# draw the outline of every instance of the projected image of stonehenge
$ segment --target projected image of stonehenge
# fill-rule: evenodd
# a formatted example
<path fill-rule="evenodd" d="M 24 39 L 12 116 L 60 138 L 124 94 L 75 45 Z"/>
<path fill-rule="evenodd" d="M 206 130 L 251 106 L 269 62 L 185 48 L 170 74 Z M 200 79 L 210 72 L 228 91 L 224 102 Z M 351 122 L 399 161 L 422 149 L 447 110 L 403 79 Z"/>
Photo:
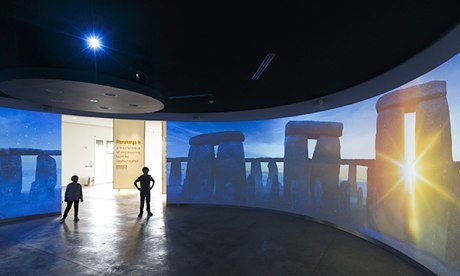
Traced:
<path fill-rule="evenodd" d="M 51 151 L 26 148 L 9 148 L 0 150 L 0 219 L 5 219 L 12 216 L 12 213 L 16 214 L 21 209 L 30 209 L 32 204 L 39 212 L 39 206 L 51 202 L 56 202 L 60 205 L 60 189 L 57 189 L 58 177 L 56 162 L 54 156 L 60 156 L 62 151 L 50 150 Z M 36 164 L 34 180 L 26 185 L 30 185 L 30 190 L 23 190 L 23 169 L 22 156 L 36 156 Z"/>
<path fill-rule="evenodd" d="M 384 235 L 388 242 L 397 246 L 404 244 L 451 267 L 459 267 L 460 245 L 460 212 L 459 163 L 452 160 L 452 137 L 445 81 L 432 81 L 422 84 L 394 91 L 380 97 L 376 104 L 377 117 L 375 139 L 375 159 L 341 159 L 341 138 L 347 126 L 339 122 L 303 121 L 290 121 L 285 125 L 284 156 L 270 156 L 269 148 L 266 155 L 255 158 L 245 158 L 245 135 L 239 131 L 228 131 L 202 134 L 190 138 L 188 156 L 166 159 L 170 166 L 168 181 L 168 201 L 182 203 L 198 203 L 225 204 L 269 208 L 296 213 L 321 219 L 356 230 L 375 237 Z M 405 117 L 406 113 L 415 113 L 415 160 L 408 160 L 405 154 Z M 357 185 L 357 166 L 364 166 L 367 176 L 365 190 Z M 348 166 L 348 179 L 339 181 L 340 166 Z M 310 159 L 307 140 L 316 139 L 316 146 Z M 262 169 L 265 165 L 268 170 L 268 178 L 263 182 Z M 181 167 L 186 167 L 184 176 Z"/>

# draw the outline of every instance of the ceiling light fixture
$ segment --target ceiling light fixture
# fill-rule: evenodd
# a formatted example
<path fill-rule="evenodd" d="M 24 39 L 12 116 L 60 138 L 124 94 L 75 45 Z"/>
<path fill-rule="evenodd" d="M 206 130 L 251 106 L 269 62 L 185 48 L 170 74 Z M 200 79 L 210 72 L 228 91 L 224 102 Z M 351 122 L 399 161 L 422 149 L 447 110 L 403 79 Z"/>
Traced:
<path fill-rule="evenodd" d="M 86 42 L 87 40 L 88 47 L 95 51 L 101 49 L 102 47 L 102 43 L 100 38 L 94 35 L 90 35 L 92 36 L 87 37 Z"/>

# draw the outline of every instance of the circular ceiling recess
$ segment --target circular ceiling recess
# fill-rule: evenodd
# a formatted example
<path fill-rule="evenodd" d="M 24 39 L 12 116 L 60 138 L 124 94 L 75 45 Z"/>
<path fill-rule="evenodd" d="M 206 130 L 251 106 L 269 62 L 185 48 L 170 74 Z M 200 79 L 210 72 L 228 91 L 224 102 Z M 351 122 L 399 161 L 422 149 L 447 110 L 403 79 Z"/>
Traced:
<path fill-rule="evenodd" d="M 98 84 L 76 81 L 53 79 L 14 79 L 0 82 L 0 90 L 7 95 L 20 99 L 29 101 L 40 104 L 62 109 L 102 113 L 132 114 L 156 112 L 164 108 L 163 103 L 155 98 L 139 93 L 124 89 Z"/>
<path fill-rule="evenodd" d="M 14 68 L 16 69 L 2 70 L 0 73 L 0 91 L 5 94 L 14 98 L 31 102 L 56 109 L 59 112 L 73 111 L 106 114 L 143 114 L 156 112 L 164 108 L 163 97 L 157 90 L 145 84 L 103 75 L 97 75 L 85 72 L 50 68 Z"/>

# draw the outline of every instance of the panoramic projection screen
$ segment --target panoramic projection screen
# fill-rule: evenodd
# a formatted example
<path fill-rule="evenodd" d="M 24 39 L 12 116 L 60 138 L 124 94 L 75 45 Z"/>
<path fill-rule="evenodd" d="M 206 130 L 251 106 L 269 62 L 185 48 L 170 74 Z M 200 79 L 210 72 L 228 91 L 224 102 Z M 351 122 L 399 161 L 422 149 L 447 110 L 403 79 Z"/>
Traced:
<path fill-rule="evenodd" d="M 0 108 L 0 221 L 21 217 L 60 212 L 61 208 L 61 115 L 27 111 L 4 108 Z"/>
<path fill-rule="evenodd" d="M 317 218 L 381 241 L 407 255 L 438 274 L 460 273 L 460 183 L 459 179 L 460 157 L 460 54 L 428 73 L 396 89 L 361 102 L 335 109 L 306 115 L 268 120 L 232 122 L 167 122 L 167 200 L 169 204 L 189 203 L 234 205 L 274 209 Z"/>

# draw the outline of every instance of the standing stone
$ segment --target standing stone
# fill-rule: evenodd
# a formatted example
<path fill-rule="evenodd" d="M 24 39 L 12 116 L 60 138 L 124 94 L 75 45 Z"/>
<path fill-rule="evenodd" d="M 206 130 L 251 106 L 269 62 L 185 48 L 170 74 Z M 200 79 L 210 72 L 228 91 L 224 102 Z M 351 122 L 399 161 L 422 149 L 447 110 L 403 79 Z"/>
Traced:
<path fill-rule="evenodd" d="M 362 207 L 363 205 L 363 191 L 361 187 L 358 188 L 357 197 L 357 205 L 358 207 Z"/>
<path fill-rule="evenodd" d="M 252 160 L 251 163 L 250 172 L 253 178 L 254 178 L 255 192 L 256 197 L 258 200 L 262 198 L 264 193 L 264 189 L 262 181 L 262 175 L 261 164 L 259 160 Z"/>
<path fill-rule="evenodd" d="M 57 183 L 57 177 L 56 160 L 48 155 L 42 154 L 37 156 L 36 172 L 35 176 L 35 180 L 32 184 L 29 196 L 31 200 L 46 199 L 53 198 L 55 194 L 54 189 Z"/>
<path fill-rule="evenodd" d="M 185 199 L 197 202 L 209 201 L 215 198 L 224 203 L 238 203 L 244 201 L 247 192 L 246 181 L 246 173 L 243 144 L 244 136 L 241 131 L 225 131 L 221 132 L 203 134 L 192 137 L 189 141 L 190 147 L 186 175 L 186 180 L 182 192 Z M 214 145 L 218 145 L 217 158 L 214 156 Z"/>
<path fill-rule="evenodd" d="M 415 245 L 417 239 L 415 233 L 414 225 L 415 227 L 414 220 L 414 212 L 411 194 L 410 192 L 406 190 L 404 195 L 405 201 L 404 216 L 405 214 L 405 242 L 409 244 L 413 244 Z"/>
<path fill-rule="evenodd" d="M 284 177 L 283 185 L 284 191 L 284 202 L 290 206 L 296 208 L 307 208 L 309 194 L 308 187 L 309 172 L 308 167 L 308 152 L 307 139 L 302 135 L 287 135 L 285 138 Z"/>
<path fill-rule="evenodd" d="M 367 192 L 366 202 L 367 218 L 368 227 L 372 228 L 373 229 L 378 230 L 377 212 L 376 207 L 377 209 L 378 191 L 375 187 L 368 187 Z"/>
<path fill-rule="evenodd" d="M 22 161 L 20 155 L 13 155 L 8 154 L 4 155 L 0 155 L 0 195 L 2 199 L 11 199 L 20 195 L 22 188 Z"/>
<path fill-rule="evenodd" d="M 458 198 L 453 198 L 450 202 L 446 195 L 452 197 L 454 188 L 451 128 L 448 104 L 445 95 L 440 94 L 439 97 L 432 99 L 419 102 L 416 112 L 416 121 L 415 130 L 417 134 L 416 148 L 415 152 L 418 159 L 417 168 L 418 174 L 422 175 L 424 180 L 417 178 L 414 186 L 416 207 L 417 236 L 421 238 L 417 240 L 417 246 L 423 250 L 429 252 L 442 259 L 446 257 L 446 249 L 448 242 L 447 238 L 448 216 L 451 212 L 451 208 L 455 208 L 455 204 L 451 204 L 452 200 L 458 202 Z M 460 241 L 449 241 L 458 243 Z"/>
<path fill-rule="evenodd" d="M 342 215 L 346 216 L 350 215 L 351 210 L 350 206 L 350 202 L 351 186 L 349 182 L 350 181 L 342 181 L 340 184 L 340 210 L 342 214 Z"/>
<path fill-rule="evenodd" d="M 460 270 L 460 258 L 457 257 L 460 256 L 460 246 L 458 245 L 460 241 L 460 206 L 457 202 L 457 204 L 452 204 L 450 211 L 447 232 L 447 238 L 446 259 L 450 265 L 454 267 L 457 271 Z M 454 185 L 453 194 L 454 198 L 460 198 L 460 185 L 458 184 L 460 180 L 460 176 L 458 173 L 458 169 L 454 169 L 456 184 L 458 185 Z"/>
<path fill-rule="evenodd" d="M 252 174 L 249 174 L 247 178 L 247 202 L 250 203 L 255 203 L 255 197 L 256 193 L 254 177 Z"/>
<path fill-rule="evenodd" d="M 216 195 L 222 202 L 229 203 L 241 203 L 245 201 L 246 183 L 246 174 L 244 150 L 242 141 L 225 141 L 219 143 L 216 164 Z"/>
<path fill-rule="evenodd" d="M 314 186 L 313 193 L 313 203 L 315 212 L 319 213 L 321 211 L 323 203 L 323 189 L 321 181 L 319 179 L 315 179 L 313 182 L 313 188 Z"/>
<path fill-rule="evenodd" d="M 318 152 L 324 152 L 329 151 L 328 147 L 336 142 L 339 142 L 338 137 L 342 136 L 343 124 L 334 122 L 296 121 L 291 121 L 286 124 L 285 135 L 285 153 L 284 176 L 283 187 L 284 185 L 284 202 L 290 207 L 298 211 L 306 210 L 310 204 L 310 199 L 312 196 L 310 184 L 310 179 L 318 179 L 322 182 L 324 194 L 328 193 L 327 199 L 329 202 L 329 197 L 338 197 L 338 183 L 335 183 L 335 190 L 331 188 L 329 183 L 333 176 L 319 176 L 319 171 L 322 171 L 321 166 L 317 167 L 318 175 L 311 177 L 310 170 L 308 159 L 308 148 L 307 139 L 318 139 L 317 147 L 321 148 Z M 331 159 L 326 152 L 327 159 Z M 331 207 L 336 210 L 336 205 Z M 323 159 L 320 153 L 319 159 Z M 335 176 L 335 170 L 331 173 Z M 339 152 L 339 160 L 340 158 L 340 150 Z"/>
<path fill-rule="evenodd" d="M 171 162 L 170 168 L 170 172 L 168 184 L 168 194 L 176 196 L 180 194 L 181 192 L 182 170 L 181 165 L 181 161 L 174 158 Z"/>
<path fill-rule="evenodd" d="M 270 160 L 268 164 L 268 175 L 266 188 L 270 191 L 270 202 L 273 204 L 278 204 L 279 202 L 279 193 L 280 193 L 279 189 L 280 189 L 278 173 L 278 168 L 276 163 L 274 160 Z"/>
<path fill-rule="evenodd" d="M 376 147 L 376 152 L 374 186 L 378 195 L 383 196 L 379 201 L 379 205 L 370 207 L 375 208 L 375 223 L 379 222 L 376 230 L 386 235 L 388 235 L 403 241 L 405 236 L 404 207 L 404 184 L 401 180 L 403 176 L 403 172 L 398 164 L 404 164 L 404 128 L 405 124 L 404 119 L 404 110 L 400 107 L 396 107 L 391 109 L 380 111 L 377 118 Z M 368 193 L 372 193 L 372 189 L 368 189 Z"/>
<path fill-rule="evenodd" d="M 8 194 L 11 194 L 10 190 L 12 189 L 10 187 L 11 185 L 8 180 L 9 176 L 9 170 L 5 168 L 9 162 L 8 155 L 0 155 L 0 198 L 5 199 L 7 198 Z"/>
<path fill-rule="evenodd" d="M 330 214 L 338 214 L 339 196 L 339 189 L 338 185 L 340 166 L 340 143 L 339 138 L 335 137 L 322 136 L 318 139 L 312 159 L 312 169 L 311 171 L 312 179 L 319 179 L 322 185 L 323 193 L 323 201 L 322 210 Z"/>
<path fill-rule="evenodd" d="M 10 158 L 10 168 L 9 166 L 12 187 L 12 191 L 13 195 L 17 197 L 21 194 L 22 188 L 22 159 L 20 155 L 11 155 Z"/>
<path fill-rule="evenodd" d="M 350 184 L 351 190 L 351 195 L 356 196 L 357 196 L 357 165 L 353 164 L 349 164 L 348 171 L 348 180 Z"/>
<path fill-rule="evenodd" d="M 191 145 L 189 151 L 186 172 L 186 180 L 183 187 L 182 193 L 184 198 L 190 200 L 195 201 L 210 200 L 212 196 L 214 188 L 214 170 L 215 162 L 214 145 L 203 144 L 201 145 Z"/>
<path fill-rule="evenodd" d="M 380 97 L 376 105 L 378 115 L 377 120 L 375 182 L 379 197 L 376 216 L 379 231 L 403 241 L 408 237 L 413 237 L 419 249 L 429 253 L 440 259 L 445 259 L 445 253 L 447 242 L 447 222 L 450 209 L 446 195 L 451 195 L 453 186 L 452 169 L 452 147 L 449 112 L 446 96 L 446 81 L 432 81 L 426 83 L 398 90 Z M 417 174 L 422 176 L 415 180 L 413 195 L 416 212 L 409 217 L 405 209 L 406 205 L 403 169 L 404 159 L 404 113 L 416 113 L 416 145 Z M 408 231 L 412 231 L 411 235 L 407 235 Z M 404 220 L 409 220 L 414 223 L 409 223 Z"/>
<path fill-rule="evenodd" d="M 369 165 L 366 171 L 367 175 L 366 188 L 366 201 L 363 200 L 363 205 L 366 205 L 366 209 L 368 213 L 369 212 L 369 208 L 368 208 L 367 204 L 369 200 L 368 199 L 371 193 L 374 192 L 375 195 L 377 195 L 376 192 L 377 190 L 376 185 L 374 167 L 375 169 L 375 162 L 374 165 Z M 363 193 L 363 198 L 364 196 L 364 191 Z"/>

